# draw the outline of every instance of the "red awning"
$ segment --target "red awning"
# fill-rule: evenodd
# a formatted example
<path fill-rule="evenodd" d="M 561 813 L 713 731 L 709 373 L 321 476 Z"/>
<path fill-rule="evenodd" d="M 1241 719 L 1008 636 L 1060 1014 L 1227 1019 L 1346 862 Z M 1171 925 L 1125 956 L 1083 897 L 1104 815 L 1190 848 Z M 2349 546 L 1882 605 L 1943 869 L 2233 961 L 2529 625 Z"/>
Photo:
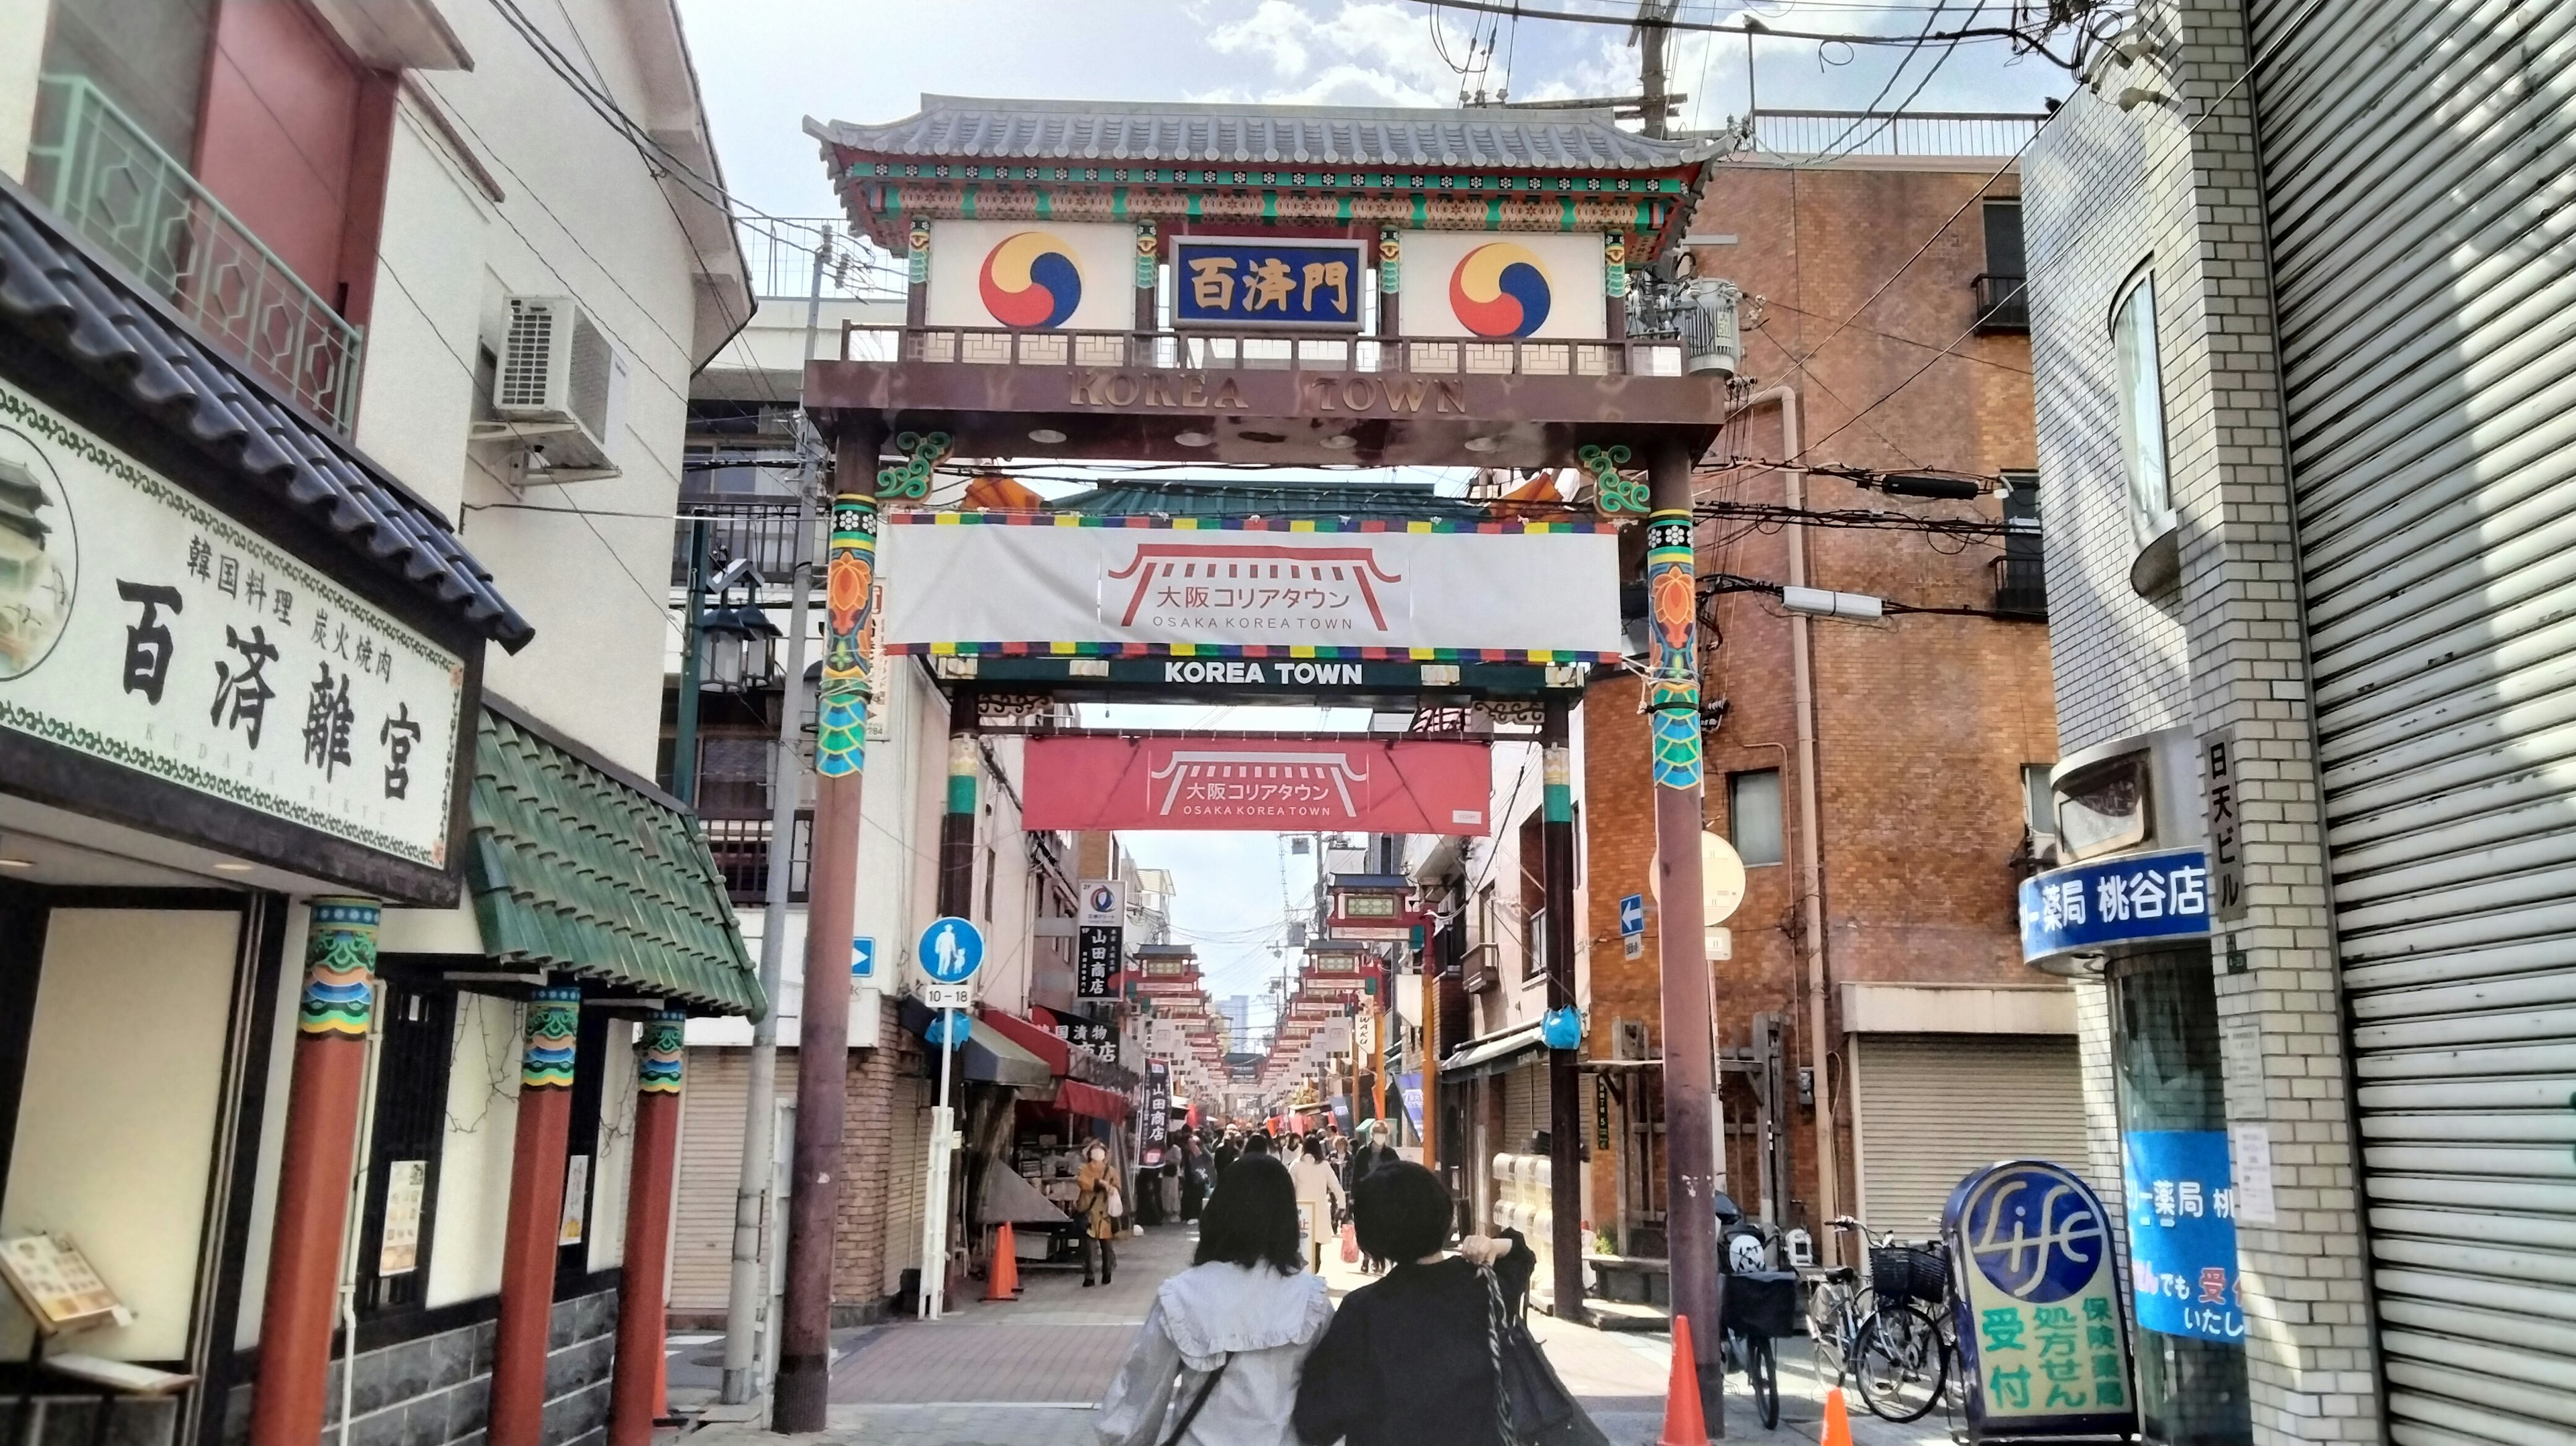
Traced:
<path fill-rule="evenodd" d="M 1045 1063 L 1050 1072 L 1060 1079 L 1070 1073 L 1070 1044 L 1039 1025 L 1003 1011 L 987 1008 L 980 1012 L 978 1020 L 1036 1056 Z"/>
<path fill-rule="evenodd" d="M 1114 1123 L 1126 1119 L 1131 1109 L 1130 1102 L 1123 1096 L 1112 1091 L 1068 1079 L 1058 1082 L 1055 1106 L 1066 1113 L 1082 1115 Z"/>

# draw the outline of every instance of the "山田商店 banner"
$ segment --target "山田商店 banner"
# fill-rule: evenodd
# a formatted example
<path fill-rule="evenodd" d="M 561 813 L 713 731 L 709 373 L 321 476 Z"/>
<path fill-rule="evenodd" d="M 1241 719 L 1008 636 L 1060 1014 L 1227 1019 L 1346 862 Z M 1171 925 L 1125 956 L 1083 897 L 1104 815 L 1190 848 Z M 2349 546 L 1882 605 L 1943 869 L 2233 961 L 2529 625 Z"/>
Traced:
<path fill-rule="evenodd" d="M 1042 652 L 1339 657 L 1427 656 L 1565 662 L 1614 660 L 1623 650 L 1617 610 L 1617 534 L 1587 522 L 1373 522 L 1248 524 L 1057 515 L 924 513 L 890 515 L 880 543 L 884 588 L 883 641 L 890 652 Z"/>

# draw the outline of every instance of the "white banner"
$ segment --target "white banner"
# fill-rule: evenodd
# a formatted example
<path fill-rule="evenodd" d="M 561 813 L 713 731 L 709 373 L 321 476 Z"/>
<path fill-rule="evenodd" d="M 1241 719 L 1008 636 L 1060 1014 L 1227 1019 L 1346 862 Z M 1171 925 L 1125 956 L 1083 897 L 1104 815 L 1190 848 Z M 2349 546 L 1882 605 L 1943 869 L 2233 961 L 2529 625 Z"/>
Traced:
<path fill-rule="evenodd" d="M 0 726 L 425 866 L 446 868 L 454 762 L 459 742 L 465 662 L 26 393 L 0 384 Z"/>
<path fill-rule="evenodd" d="M 1144 646 L 1151 650 L 1317 649 L 1315 656 L 1360 656 L 1360 650 L 1435 650 L 1544 656 L 1558 662 L 1620 655 L 1616 534 L 1587 524 L 1506 524 L 1503 531 L 1333 531 L 1090 525 L 1096 519 L 1042 516 L 1028 523 L 985 514 L 895 513 L 881 535 L 879 564 L 886 582 L 882 634 L 890 650 L 922 653 L 945 645 Z"/>

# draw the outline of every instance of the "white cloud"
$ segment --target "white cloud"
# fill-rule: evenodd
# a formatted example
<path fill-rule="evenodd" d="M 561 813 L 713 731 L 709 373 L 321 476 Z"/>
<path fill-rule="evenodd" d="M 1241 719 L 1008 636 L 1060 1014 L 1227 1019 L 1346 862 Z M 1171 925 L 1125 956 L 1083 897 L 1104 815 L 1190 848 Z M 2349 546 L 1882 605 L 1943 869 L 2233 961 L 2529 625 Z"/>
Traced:
<path fill-rule="evenodd" d="M 1261 0 L 1247 16 L 1211 26 L 1205 43 L 1220 55 L 1264 58 L 1279 84 L 1265 86 L 1234 85 L 1200 95 L 1199 99 L 1304 104 L 1436 105 L 1455 102 L 1457 73 L 1439 57 L 1422 10 L 1387 0 L 1345 0 L 1328 13 L 1283 0 Z"/>

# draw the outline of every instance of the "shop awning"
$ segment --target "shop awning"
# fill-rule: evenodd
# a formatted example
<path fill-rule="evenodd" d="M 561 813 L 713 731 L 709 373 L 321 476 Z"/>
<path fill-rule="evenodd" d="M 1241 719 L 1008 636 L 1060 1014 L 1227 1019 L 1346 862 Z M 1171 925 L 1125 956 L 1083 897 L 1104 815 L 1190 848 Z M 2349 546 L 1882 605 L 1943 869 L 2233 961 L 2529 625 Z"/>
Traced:
<path fill-rule="evenodd" d="M 1062 1077 L 1072 1074 L 1070 1062 L 1071 1045 L 1040 1026 L 1004 1011 L 989 1009 L 978 1010 L 978 1022 L 993 1028 L 1043 1061 L 1053 1076 Z"/>
<path fill-rule="evenodd" d="M 957 1049 L 956 1074 L 964 1080 L 1039 1091 L 1044 1091 L 1056 1078 L 1044 1060 L 1012 1040 L 984 1019 L 970 1019 L 968 1040 Z M 907 996 L 901 1003 L 901 1022 L 906 1029 L 924 1039 L 936 1013 Z M 926 1073 L 936 1079 L 940 1068 L 937 1048 L 926 1051 Z"/>
<path fill-rule="evenodd" d="M 1114 1123 L 1126 1119 L 1132 1110 L 1131 1102 L 1123 1095 L 1067 1078 L 1058 1082 L 1054 1104 L 1066 1113 L 1081 1115 Z"/>
<path fill-rule="evenodd" d="M 1528 1058 L 1546 1054 L 1546 1048 L 1540 1034 L 1540 1025 L 1532 1023 L 1465 1044 L 1441 1065 L 1442 1081 L 1463 1081 L 1506 1072 L 1526 1062 Z"/>
<path fill-rule="evenodd" d="M 476 742 L 466 879 L 487 953 L 504 962 L 596 980 L 702 1014 L 761 1015 L 767 1007 L 714 862 L 693 818 L 677 801 L 556 735 L 511 705 L 487 695 Z"/>

